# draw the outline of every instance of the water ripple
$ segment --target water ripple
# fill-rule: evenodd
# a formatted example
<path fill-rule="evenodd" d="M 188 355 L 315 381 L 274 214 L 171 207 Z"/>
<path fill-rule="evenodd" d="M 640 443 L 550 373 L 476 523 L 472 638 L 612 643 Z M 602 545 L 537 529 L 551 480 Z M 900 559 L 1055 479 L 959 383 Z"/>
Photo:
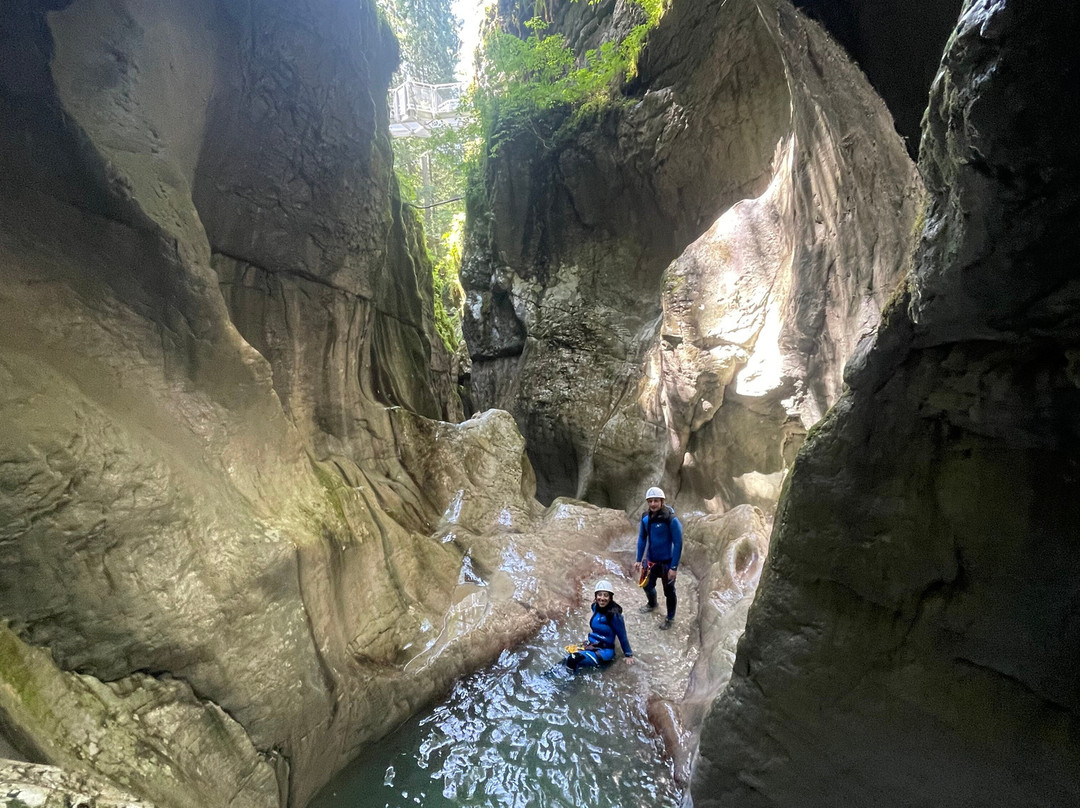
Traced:
<path fill-rule="evenodd" d="M 491 667 L 460 680 L 443 702 L 425 715 L 414 719 L 346 769 L 312 803 L 312 808 L 403 808 L 419 804 L 427 806 L 497 806 L 501 808 L 606 808 L 645 804 L 661 808 L 678 806 L 681 796 L 662 757 L 662 744 L 646 719 L 645 706 L 649 688 L 643 666 L 626 666 L 620 661 L 606 669 L 570 676 L 557 664 L 562 646 L 577 639 L 588 618 L 583 611 L 571 616 L 568 630 L 550 622 L 532 643 L 503 653 Z"/>

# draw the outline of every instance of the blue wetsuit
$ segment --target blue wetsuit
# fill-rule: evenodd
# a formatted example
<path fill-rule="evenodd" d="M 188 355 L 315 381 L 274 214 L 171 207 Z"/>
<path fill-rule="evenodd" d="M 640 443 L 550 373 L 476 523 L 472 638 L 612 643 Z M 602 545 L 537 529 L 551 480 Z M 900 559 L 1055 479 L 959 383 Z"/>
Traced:
<path fill-rule="evenodd" d="M 670 507 L 665 504 L 655 516 L 647 512 L 643 514 L 639 530 L 636 560 L 640 562 L 652 562 L 644 588 L 649 609 L 657 606 L 656 581 L 660 580 L 663 586 L 667 609 L 667 620 L 673 619 L 676 613 L 677 599 L 674 582 L 668 581 L 667 570 L 677 570 L 681 555 L 682 545 L 682 525 Z"/>
<path fill-rule="evenodd" d="M 565 658 L 564 663 L 571 669 L 599 666 L 612 661 L 615 655 L 615 642 L 617 638 L 626 657 L 632 657 L 633 653 L 627 636 L 621 608 L 614 601 L 605 609 L 601 611 L 596 603 L 592 603 L 592 616 L 590 620 L 590 631 L 586 649 L 572 653 Z"/>

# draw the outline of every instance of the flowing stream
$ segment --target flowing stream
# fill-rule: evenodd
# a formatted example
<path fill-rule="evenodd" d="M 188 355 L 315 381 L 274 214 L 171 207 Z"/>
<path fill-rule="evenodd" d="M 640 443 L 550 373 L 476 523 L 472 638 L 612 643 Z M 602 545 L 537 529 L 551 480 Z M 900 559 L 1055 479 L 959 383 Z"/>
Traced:
<path fill-rule="evenodd" d="M 608 668 L 570 675 L 559 663 L 563 646 L 583 638 L 588 620 L 587 608 L 575 611 L 564 624 L 550 623 L 529 643 L 503 653 L 492 666 L 460 680 L 444 702 L 425 715 L 414 718 L 340 773 L 311 803 L 312 808 L 405 808 L 409 806 L 495 806 L 510 808 L 597 808 L 644 805 L 660 808 L 679 806 L 682 795 L 664 758 L 662 741 L 645 716 L 650 677 L 665 665 L 650 663 L 651 654 L 641 654 L 634 631 L 655 633 L 655 621 L 636 618 L 636 603 L 625 603 L 631 643 L 642 662 L 626 666 L 620 654 Z"/>

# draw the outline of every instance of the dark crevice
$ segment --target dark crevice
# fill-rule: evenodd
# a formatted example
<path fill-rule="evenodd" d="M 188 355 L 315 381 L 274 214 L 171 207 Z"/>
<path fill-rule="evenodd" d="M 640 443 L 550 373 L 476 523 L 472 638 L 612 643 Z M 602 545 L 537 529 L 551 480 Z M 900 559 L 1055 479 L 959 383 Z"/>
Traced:
<path fill-rule="evenodd" d="M 281 276 L 298 278 L 330 289 L 348 298 L 368 302 L 372 299 L 332 283 L 326 279 L 305 271 L 296 269 L 276 269 L 257 264 L 246 258 L 217 249 L 213 249 L 213 255 L 223 257 L 253 268 L 269 276 Z"/>
<path fill-rule="evenodd" d="M 914 160 L 918 155 L 922 118 L 928 104 L 929 88 L 937 71 L 946 42 L 957 22 L 963 0 L 895 0 L 885 3 L 874 0 L 793 0 L 795 7 L 822 25 L 848 52 L 861 67 L 892 113 L 897 131 L 905 141 L 907 151 Z"/>

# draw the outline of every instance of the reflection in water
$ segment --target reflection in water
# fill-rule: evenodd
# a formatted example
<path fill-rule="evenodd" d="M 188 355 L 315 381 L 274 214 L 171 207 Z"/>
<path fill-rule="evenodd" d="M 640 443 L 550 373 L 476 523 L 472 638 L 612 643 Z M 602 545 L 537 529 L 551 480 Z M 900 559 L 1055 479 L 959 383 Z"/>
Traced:
<path fill-rule="evenodd" d="M 662 756 L 662 743 L 645 718 L 648 664 L 626 666 L 620 656 L 609 668 L 570 675 L 557 663 L 564 645 L 582 638 L 568 629 L 550 622 L 530 644 L 502 654 L 492 667 L 460 680 L 446 700 L 426 716 L 413 719 L 364 757 L 354 762 L 319 794 L 311 808 L 350 808 L 424 806 L 497 806 L 509 808 L 599 808 L 621 806 L 678 806 L 681 797 Z M 587 622 L 585 611 L 572 615 L 567 624 L 584 628 Z"/>

